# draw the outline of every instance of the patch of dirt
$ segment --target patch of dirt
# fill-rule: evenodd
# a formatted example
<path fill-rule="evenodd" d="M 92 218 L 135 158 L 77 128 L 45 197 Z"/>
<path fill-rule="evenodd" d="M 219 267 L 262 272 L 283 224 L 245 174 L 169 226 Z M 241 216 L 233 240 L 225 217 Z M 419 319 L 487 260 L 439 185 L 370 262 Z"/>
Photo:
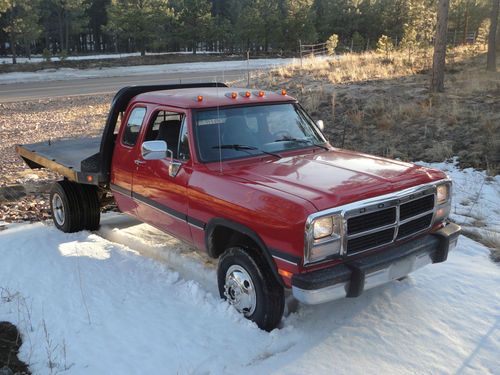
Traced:
<path fill-rule="evenodd" d="M 0 322 L 0 372 L 6 367 L 16 374 L 30 374 L 28 366 L 23 362 L 19 360 L 17 356 L 22 343 L 22 339 L 20 334 L 15 325 L 8 322 Z M 8 374 L 10 372 L 6 371 L 4 372 Z"/>

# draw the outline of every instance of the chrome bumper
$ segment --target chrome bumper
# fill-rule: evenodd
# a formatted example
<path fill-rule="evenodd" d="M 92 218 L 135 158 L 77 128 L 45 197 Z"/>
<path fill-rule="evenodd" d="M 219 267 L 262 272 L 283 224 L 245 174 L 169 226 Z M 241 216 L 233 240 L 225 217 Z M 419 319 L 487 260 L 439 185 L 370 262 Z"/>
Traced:
<path fill-rule="evenodd" d="M 448 252 L 455 247 L 461 230 L 459 226 L 454 224 L 449 224 L 436 232 L 379 253 L 329 268 L 304 274 L 295 275 L 292 279 L 292 292 L 295 298 L 304 304 L 318 304 L 346 297 L 357 297 L 364 291 L 405 276 L 412 272 L 429 264 L 442 262 L 447 259 Z"/>

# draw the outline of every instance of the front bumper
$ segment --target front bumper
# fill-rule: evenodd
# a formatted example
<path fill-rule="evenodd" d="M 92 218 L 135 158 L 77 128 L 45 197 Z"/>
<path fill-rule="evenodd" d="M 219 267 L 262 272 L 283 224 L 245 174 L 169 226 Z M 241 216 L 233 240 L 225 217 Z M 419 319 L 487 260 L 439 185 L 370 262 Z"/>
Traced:
<path fill-rule="evenodd" d="M 328 268 L 301 274 L 297 274 L 292 277 L 292 292 L 295 298 L 304 304 L 318 304 L 346 297 L 357 297 L 365 290 L 372 288 L 402 277 L 428 264 L 444 262 L 447 258 L 448 252 L 454 248 L 461 230 L 460 226 L 452 223 L 433 233 L 381 252 L 359 259 L 341 264 Z"/>

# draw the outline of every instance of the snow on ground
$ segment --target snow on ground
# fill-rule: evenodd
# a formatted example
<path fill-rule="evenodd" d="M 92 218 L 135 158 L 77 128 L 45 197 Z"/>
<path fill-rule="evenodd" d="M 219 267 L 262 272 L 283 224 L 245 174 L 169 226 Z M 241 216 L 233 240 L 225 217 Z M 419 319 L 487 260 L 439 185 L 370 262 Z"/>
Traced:
<path fill-rule="evenodd" d="M 20 358 L 28 362 L 35 374 L 63 373 L 74 374 L 142 374 L 146 373 L 185 374 L 360 374 L 377 372 L 403 374 L 426 373 L 500 374 L 500 267 L 490 261 L 485 247 L 463 236 L 445 264 L 427 266 L 401 282 L 395 282 L 369 291 L 360 297 L 314 306 L 301 305 L 283 320 L 281 328 L 269 333 L 260 330 L 219 299 L 216 292 L 215 263 L 153 228 L 116 214 L 104 216 L 102 229 L 96 233 L 64 234 L 48 223 L 8 225 L 0 234 L 0 318 L 17 324 L 24 337 Z"/>
<path fill-rule="evenodd" d="M 129 57 L 136 57 L 140 56 L 140 52 L 133 53 L 125 53 L 103 54 L 90 55 L 70 56 L 66 57 L 65 60 L 73 60 L 77 61 L 92 60 L 111 59 L 115 59 Z M 46 61 L 41 55 L 33 55 L 30 59 L 23 57 L 17 57 L 17 64 L 32 63 L 38 63 Z M 173 52 L 151 53 L 146 53 L 147 56 L 170 55 L 192 55 L 192 50 L 187 52 Z M 12 56 L 5 56 L 0 58 L 0 64 L 12 64 Z M 197 54 L 201 55 L 206 54 L 219 54 L 218 52 L 204 51 L 197 51 Z M 57 56 L 52 56 L 50 61 L 60 61 L 60 58 Z"/>
<path fill-rule="evenodd" d="M 487 238 L 496 238 L 500 243 L 500 175 L 494 176 L 488 176 L 484 171 L 474 170 L 473 168 L 459 169 L 456 161 L 445 163 L 417 163 L 419 164 L 440 169 L 446 172 L 451 178 L 453 182 L 453 194 L 451 219 L 457 223 L 470 230 L 478 233 Z"/>
<path fill-rule="evenodd" d="M 278 66 L 295 63 L 295 59 L 287 58 L 275 58 L 271 59 L 265 59 L 239 60 L 210 62 L 198 62 L 151 65 L 116 67 L 92 69 L 75 69 L 71 68 L 51 69 L 47 69 L 34 72 L 17 72 L 0 74 L 0 84 L 42 81 L 51 81 L 58 80 L 111 77 L 135 75 L 158 74 L 169 74 L 183 72 L 216 72 L 218 77 L 224 79 L 224 72 L 229 72 L 237 70 L 248 70 L 266 69 Z"/>

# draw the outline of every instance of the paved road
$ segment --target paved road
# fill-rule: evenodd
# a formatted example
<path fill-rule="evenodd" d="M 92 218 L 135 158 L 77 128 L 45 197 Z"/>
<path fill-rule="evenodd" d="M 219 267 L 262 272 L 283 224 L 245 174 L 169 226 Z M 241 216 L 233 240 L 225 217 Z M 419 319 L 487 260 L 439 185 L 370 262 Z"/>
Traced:
<path fill-rule="evenodd" d="M 219 71 L 205 72 L 200 72 L 136 75 L 121 77 L 95 78 L 26 83 L 4 84 L 0 85 L 0 103 L 21 101 L 64 96 L 93 95 L 112 93 L 125 86 L 129 85 L 150 84 L 173 83 L 207 82 L 213 82 L 216 76 L 218 81 L 232 81 L 238 79 L 244 79 L 247 75 L 247 71 L 226 71 L 224 74 Z"/>

